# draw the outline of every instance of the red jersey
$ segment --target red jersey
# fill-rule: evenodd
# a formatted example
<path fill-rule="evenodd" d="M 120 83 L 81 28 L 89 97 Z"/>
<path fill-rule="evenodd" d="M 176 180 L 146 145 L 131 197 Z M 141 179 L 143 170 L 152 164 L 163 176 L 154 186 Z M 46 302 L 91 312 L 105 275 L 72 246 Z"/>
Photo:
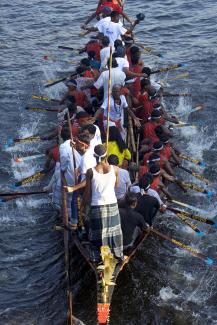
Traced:
<path fill-rule="evenodd" d="M 155 177 L 154 177 L 152 182 L 150 186 L 150 188 L 158 192 L 160 192 L 160 189 L 158 187 L 161 181 L 161 176 L 160 175 Z"/>
<path fill-rule="evenodd" d="M 139 172 L 139 180 L 146 172 L 147 174 L 149 170 L 147 165 L 142 165 L 141 167 L 140 165 Z"/>
<path fill-rule="evenodd" d="M 89 52 L 94 51 L 96 55 L 95 59 L 99 61 L 100 61 L 100 54 L 101 48 L 100 44 L 96 41 L 91 41 L 87 43 L 86 48 L 86 52 Z"/>
<path fill-rule="evenodd" d="M 156 124 L 151 121 L 144 124 L 143 134 L 144 138 L 146 138 L 150 139 L 152 143 L 159 141 L 159 140 L 155 132 L 155 127 L 156 129 L 157 124 Z"/>
<path fill-rule="evenodd" d="M 136 77 L 134 84 L 134 88 L 133 93 L 134 97 L 138 97 L 139 94 L 141 89 L 140 82 L 140 77 Z M 138 65 L 134 65 L 130 67 L 130 71 L 137 73 L 141 73 L 142 72 L 142 68 L 141 65 L 137 64 Z"/>
<path fill-rule="evenodd" d="M 171 155 L 171 148 L 170 144 L 164 144 L 164 148 L 162 149 L 161 154 L 166 160 L 170 160 L 169 159 Z"/>
<path fill-rule="evenodd" d="M 72 95 L 75 99 L 77 105 L 82 107 L 83 109 L 86 106 L 87 102 L 87 98 L 84 92 L 76 90 L 74 91 L 73 91 Z"/>
<path fill-rule="evenodd" d="M 58 146 L 55 146 L 52 150 L 51 152 L 52 158 L 55 162 L 59 161 L 59 150 Z"/>
<path fill-rule="evenodd" d="M 105 2 L 107 1 L 103 2 L 103 4 L 102 4 L 97 8 L 96 13 L 98 15 L 102 13 L 104 7 L 108 7 L 111 8 L 112 11 L 117 11 L 119 14 L 123 12 L 122 8 L 117 4 L 110 2 Z"/>

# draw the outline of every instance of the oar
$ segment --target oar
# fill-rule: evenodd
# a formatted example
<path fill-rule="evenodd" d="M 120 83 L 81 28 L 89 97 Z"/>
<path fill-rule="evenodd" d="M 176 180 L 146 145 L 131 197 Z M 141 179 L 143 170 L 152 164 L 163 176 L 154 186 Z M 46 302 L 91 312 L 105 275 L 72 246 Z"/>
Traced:
<path fill-rule="evenodd" d="M 191 162 L 202 167 L 205 167 L 205 163 L 199 160 L 195 159 L 191 157 L 181 153 L 180 155 L 179 153 L 179 157 L 183 159 Z"/>
<path fill-rule="evenodd" d="M 42 111 L 55 112 L 59 112 L 59 110 L 57 109 L 52 109 L 40 107 L 30 107 L 28 106 L 24 108 L 27 110 Z"/>
<path fill-rule="evenodd" d="M 184 123 L 180 121 L 179 120 L 179 124 L 175 124 L 171 126 L 174 128 L 175 127 L 176 128 L 189 127 L 196 128 L 197 126 L 190 123 Z"/>
<path fill-rule="evenodd" d="M 186 65 L 181 63 L 182 64 L 178 64 L 170 66 L 166 68 L 162 68 L 157 70 L 151 71 L 151 74 L 161 73 L 176 69 L 182 67 L 186 67 Z"/>
<path fill-rule="evenodd" d="M 195 211 L 199 213 L 203 213 L 204 214 L 208 212 L 206 211 L 196 207 L 180 201 L 172 199 L 173 200 L 169 201 L 173 203 L 189 209 L 193 211 Z"/>
<path fill-rule="evenodd" d="M 59 83 L 65 81 L 68 77 L 68 76 L 63 78 L 57 79 L 55 80 L 44 85 L 46 86 L 43 87 L 47 88 Z"/>
<path fill-rule="evenodd" d="M 45 191 L 39 191 L 37 192 L 21 193 L 7 193 L 1 194 L 0 192 L 0 197 L 3 197 L 3 199 L 0 199 L 0 205 L 12 200 L 15 199 L 28 196 L 29 195 L 33 195 L 46 194 L 44 193 L 49 194 Z M 7 194 L 9 195 L 6 195 Z"/>
<path fill-rule="evenodd" d="M 45 55 L 44 54 L 43 59 L 47 61 L 49 60 L 55 62 L 61 62 L 71 64 L 77 64 L 77 61 L 72 60 L 68 61 L 61 60 L 57 58 L 54 56 L 49 55 Z"/>
<path fill-rule="evenodd" d="M 71 48 L 73 47 L 63 46 L 58 46 L 59 49 L 69 50 L 73 51 L 77 49 Z"/>
<path fill-rule="evenodd" d="M 32 175 L 23 179 L 22 180 L 15 183 L 11 185 L 11 188 L 14 188 L 25 185 L 34 181 L 37 181 L 44 176 L 47 172 L 48 171 L 44 169 L 40 171 L 35 173 Z"/>
<path fill-rule="evenodd" d="M 165 82 L 166 80 L 166 82 L 169 81 L 173 81 L 183 78 L 188 77 L 190 75 L 189 72 L 185 72 L 187 73 L 178 74 L 178 75 L 174 77 L 166 78 Z"/>
<path fill-rule="evenodd" d="M 208 183 L 210 182 L 201 175 L 187 168 L 180 165 L 178 165 L 178 169 L 179 168 L 185 171 L 193 176 L 198 179 L 206 183 L 206 184 L 210 184 Z"/>
<path fill-rule="evenodd" d="M 18 163 L 22 162 L 27 161 L 38 158 L 43 157 L 46 155 L 44 154 L 37 154 L 39 155 L 35 155 L 24 157 L 13 157 L 14 161 Z"/>
<path fill-rule="evenodd" d="M 203 217 L 199 215 L 191 213 L 185 211 L 170 207 L 171 206 L 167 206 L 167 210 L 171 211 L 175 213 L 180 213 L 187 217 L 200 222 L 205 223 L 212 226 L 216 228 L 217 226 L 217 222 L 214 222 L 213 220 L 206 218 Z"/>
<path fill-rule="evenodd" d="M 183 113 L 180 115 L 178 116 L 180 117 L 184 117 L 189 115 L 190 114 L 203 109 L 204 107 L 204 105 L 198 105 L 198 106 L 194 108 L 189 112 Z"/>
<path fill-rule="evenodd" d="M 206 189 L 200 187 L 195 184 L 191 183 L 188 183 L 182 182 L 183 186 L 186 188 L 194 190 L 200 193 L 205 194 L 210 198 L 213 194 L 211 191 L 207 191 Z"/>
<path fill-rule="evenodd" d="M 28 136 L 30 137 L 22 138 L 14 138 L 14 139 L 12 138 L 8 139 L 7 144 L 6 142 L 5 148 L 8 148 L 6 147 L 11 146 L 16 143 L 21 143 L 30 142 L 28 141 L 32 142 L 43 141 L 43 139 L 41 139 L 41 136 Z"/>
<path fill-rule="evenodd" d="M 15 196 L 22 196 L 35 195 L 40 194 L 47 193 L 47 191 L 42 190 L 40 191 L 21 192 L 12 192 L 0 193 L 0 197 Z"/>
<path fill-rule="evenodd" d="M 61 101 L 56 99 L 50 98 L 46 96 L 32 95 L 32 99 L 36 99 L 50 102 L 55 102 L 59 103 Z"/>
<path fill-rule="evenodd" d="M 163 93 L 163 96 L 166 97 L 191 97 L 192 96 L 191 93 Z"/>
<path fill-rule="evenodd" d="M 156 56 L 162 58 L 163 56 L 162 54 L 156 53 L 155 54 L 155 50 L 149 47 L 146 47 L 142 44 L 137 42 L 134 44 L 142 48 L 144 51 L 145 52 L 154 56 Z"/>
<path fill-rule="evenodd" d="M 199 258 L 205 262 L 205 263 L 209 265 L 213 264 L 214 260 L 210 258 L 201 253 L 189 246 L 181 242 L 177 241 L 177 240 L 166 235 L 162 233 L 155 229 L 150 229 L 151 232 L 155 234 L 161 238 L 170 242 L 176 246 L 186 251 L 187 251 L 194 256 Z"/>
<path fill-rule="evenodd" d="M 199 230 L 196 226 L 187 219 L 188 216 L 187 216 L 183 213 L 181 211 L 179 212 L 173 211 L 175 210 L 169 210 L 171 211 L 180 219 L 194 231 L 198 236 L 202 236 L 205 234 Z"/>

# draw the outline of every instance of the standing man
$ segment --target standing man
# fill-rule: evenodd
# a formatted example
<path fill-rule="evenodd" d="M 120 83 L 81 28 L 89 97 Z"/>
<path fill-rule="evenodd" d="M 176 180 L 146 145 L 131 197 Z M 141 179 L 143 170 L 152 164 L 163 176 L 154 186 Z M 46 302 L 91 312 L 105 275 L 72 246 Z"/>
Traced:
<path fill-rule="evenodd" d="M 82 206 L 84 210 L 90 204 L 89 223 L 89 238 L 91 245 L 91 250 L 92 260 L 97 263 L 100 261 L 100 246 L 108 246 L 117 259 L 122 260 L 123 258 L 123 240 L 118 207 L 114 189 L 118 184 L 118 167 L 111 165 L 109 165 L 106 159 L 107 153 L 105 148 L 102 144 L 95 147 L 94 153 L 97 163 L 96 167 L 88 170 L 86 176 L 86 186 Z"/>
<path fill-rule="evenodd" d="M 110 101 L 110 111 L 109 122 L 109 126 L 116 126 L 119 130 L 124 141 L 126 137 L 126 132 L 123 126 L 124 120 L 124 110 L 127 110 L 134 122 L 137 127 L 141 127 L 140 126 L 139 118 L 136 117 L 131 109 L 129 109 L 126 99 L 124 95 L 121 95 L 121 85 L 115 84 L 112 89 L 112 93 Z M 108 98 L 105 98 L 105 99 L 101 107 L 95 114 L 95 118 L 97 118 L 102 112 L 104 116 L 104 127 L 106 130 L 107 126 L 107 122 L 108 102 Z"/>
<path fill-rule="evenodd" d="M 71 142 L 70 136 L 70 132 L 68 128 L 63 128 L 61 134 L 61 138 L 65 141 L 61 144 L 59 148 L 60 164 L 61 175 L 62 185 L 67 186 L 71 186 L 75 185 L 76 176 L 75 171 L 76 173 L 75 169 L 80 165 L 81 157 L 77 150 L 74 149 Z M 67 206 L 68 210 L 69 218 L 72 222 L 72 228 L 75 229 L 77 228 L 77 221 L 78 223 L 77 215 L 76 202 L 76 198 L 73 194 L 69 194 L 67 197 Z"/>

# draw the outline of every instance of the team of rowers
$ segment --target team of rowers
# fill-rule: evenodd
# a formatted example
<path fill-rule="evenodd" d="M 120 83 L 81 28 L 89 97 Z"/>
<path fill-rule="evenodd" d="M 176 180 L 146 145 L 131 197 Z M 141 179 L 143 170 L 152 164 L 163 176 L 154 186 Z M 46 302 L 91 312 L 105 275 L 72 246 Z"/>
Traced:
<path fill-rule="evenodd" d="M 87 43 L 80 53 L 86 53 L 86 57 L 81 60 L 74 74 L 69 77 L 65 84 L 68 89 L 60 102 L 62 108 L 58 114 L 58 127 L 42 139 L 58 139 L 58 144 L 49 150 L 47 155 L 46 168 L 51 170 L 55 165 L 55 171 L 49 184 L 45 189 L 52 192 L 53 201 L 57 206 L 62 207 L 62 184 L 67 194 L 67 204 L 70 223 L 73 232 L 81 228 L 85 231 L 91 246 L 91 260 L 97 263 L 100 261 L 100 246 L 108 246 L 118 260 L 122 260 L 132 249 L 142 231 L 151 227 L 158 210 L 163 213 L 166 209 L 165 198 L 171 199 L 171 195 L 168 191 L 165 184 L 169 182 L 180 184 L 174 172 L 174 166 L 179 165 L 180 161 L 177 150 L 172 143 L 173 132 L 171 126 L 167 122 L 178 123 L 176 117 L 169 115 L 162 102 L 163 90 L 162 85 L 150 79 L 151 69 L 145 66 L 141 58 L 141 50 L 135 43 L 131 32 L 139 21 L 139 17 L 134 23 L 123 11 L 121 1 L 100 1 L 96 11 L 81 27 L 89 32 L 94 30 L 98 34 Z M 110 51 L 112 46 L 111 87 L 111 93 L 108 94 Z M 136 163 L 136 153 L 132 146 L 133 138 L 138 140 L 138 158 Z M 129 29 L 125 28 L 120 20 L 121 15 L 132 25 Z M 88 23 L 97 16 L 98 20 L 94 27 L 88 27 Z M 109 122 L 107 118 L 108 110 L 108 96 L 110 96 L 110 107 Z M 108 145 L 104 144 L 108 131 Z"/>

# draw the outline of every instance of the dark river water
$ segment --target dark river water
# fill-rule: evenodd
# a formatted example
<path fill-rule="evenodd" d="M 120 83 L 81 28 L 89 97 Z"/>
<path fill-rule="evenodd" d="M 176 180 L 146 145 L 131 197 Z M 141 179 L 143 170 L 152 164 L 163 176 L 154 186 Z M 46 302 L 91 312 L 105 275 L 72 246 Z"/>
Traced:
<path fill-rule="evenodd" d="M 78 36 L 80 27 L 88 13 L 96 7 L 95 1 L 21 0 L 8 1 L 1 0 L 0 7 L 0 102 L 1 106 L 0 135 L 1 148 L 0 171 L 1 191 L 8 191 L 14 182 L 30 175 L 43 167 L 44 157 L 18 164 L 13 161 L 13 156 L 20 156 L 43 153 L 50 143 L 25 143 L 6 149 L 4 145 L 8 138 L 23 137 L 44 132 L 52 127 L 56 121 L 55 114 L 40 112 L 29 112 L 24 109 L 27 104 L 38 106 L 49 104 L 31 101 L 31 94 L 45 94 L 59 99 L 66 88 L 62 84 L 46 90 L 42 86 L 47 80 L 58 77 L 61 72 L 73 70 L 73 66 L 63 62 L 69 60 L 78 60 L 77 56 L 58 50 L 57 45 L 66 45 L 79 48 L 88 40 Z M 162 1 L 127 0 L 125 4 L 126 11 L 133 18 L 140 12 L 146 13 L 145 21 L 138 26 L 135 33 L 141 42 L 163 54 L 163 58 L 159 59 L 150 55 L 144 54 L 144 62 L 152 67 L 178 63 L 185 63 L 188 67 L 168 73 L 168 78 L 189 70 L 190 77 L 169 82 L 168 90 L 172 92 L 187 91 L 192 92 L 192 98 L 172 99 L 165 99 L 166 107 L 173 113 L 188 112 L 199 103 L 206 105 L 203 111 L 191 115 L 189 119 L 197 128 L 185 128 L 175 131 L 178 146 L 182 151 L 206 162 L 205 170 L 198 169 L 211 183 L 210 188 L 215 193 L 211 199 L 190 190 L 185 196 L 174 189 L 174 197 L 181 199 L 204 210 L 203 215 L 215 219 L 217 184 L 216 134 L 217 54 L 217 2 L 213 0 L 203 1 L 166 0 Z M 156 219 L 156 226 L 164 232 L 192 246 L 216 261 L 211 267 L 202 261 L 154 237 L 148 239 L 141 250 L 120 277 L 114 295 L 111 313 L 111 325 L 144 325 L 149 324 L 200 325 L 217 324 L 216 230 L 204 224 L 197 224 L 206 235 L 198 238 L 191 230 L 175 217 L 168 213 Z M 66 316 L 66 291 L 62 234 L 54 232 L 51 227 L 59 221 L 50 204 L 49 197 L 38 196 L 9 202 L 0 206 L 0 325 L 59 325 L 64 323 Z M 94 324 L 95 293 L 94 279 L 75 252 L 73 263 L 74 283 L 74 315 L 86 324 Z M 46 178 L 41 184 L 34 183 L 27 186 L 32 189 L 38 189 L 49 182 Z M 183 172 L 179 173 L 185 179 L 203 185 Z M 55 61 L 43 61 L 43 55 L 52 55 Z M 189 163 L 185 163 L 189 167 L 193 166 Z M 159 77 L 166 78 L 165 74 Z"/>

